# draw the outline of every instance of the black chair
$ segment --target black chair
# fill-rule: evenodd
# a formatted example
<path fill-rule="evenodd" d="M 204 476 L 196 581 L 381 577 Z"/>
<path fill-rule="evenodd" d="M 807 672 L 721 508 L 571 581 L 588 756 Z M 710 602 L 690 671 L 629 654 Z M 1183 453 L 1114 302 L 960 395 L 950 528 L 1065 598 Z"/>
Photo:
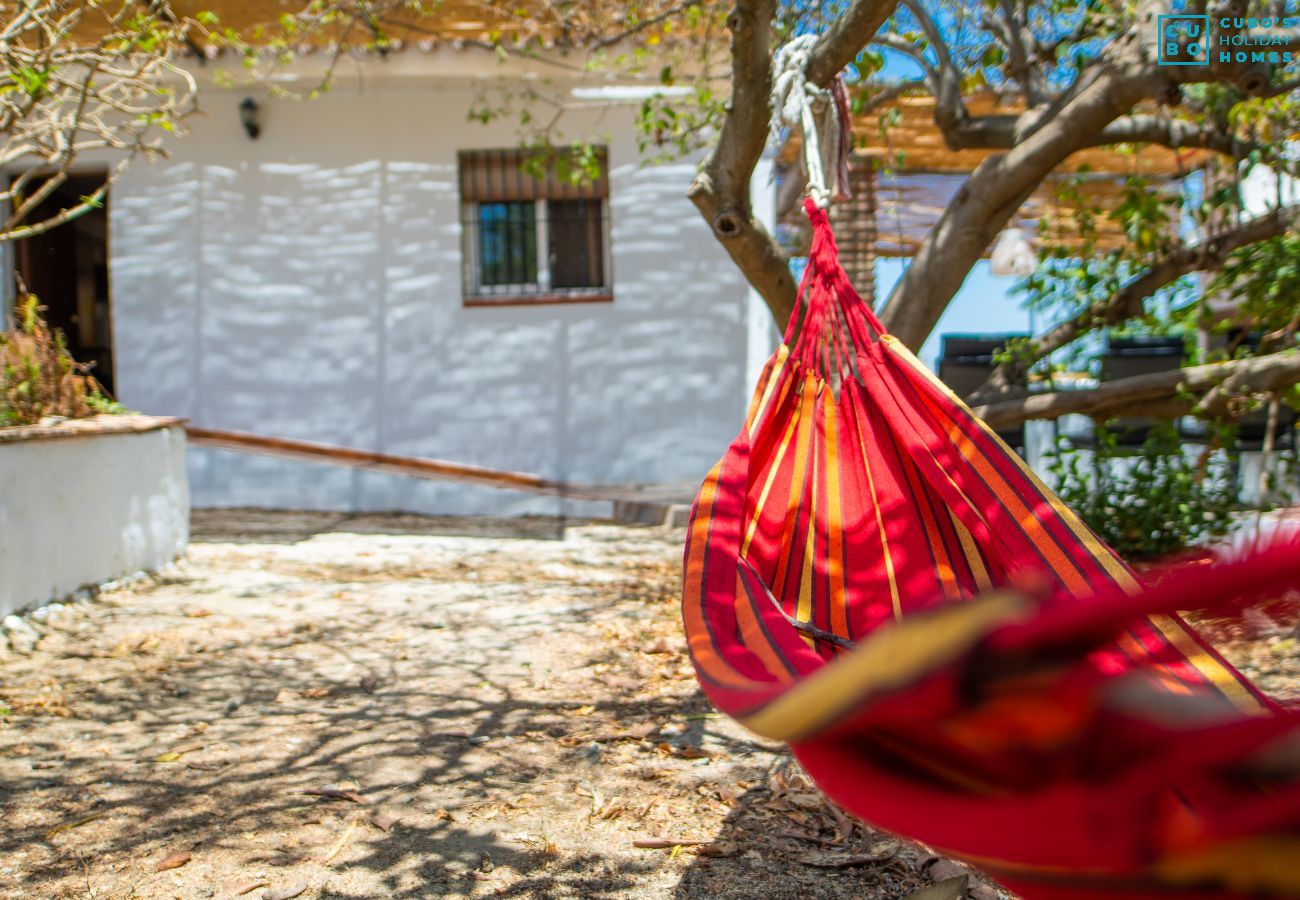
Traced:
<path fill-rule="evenodd" d="M 1010 340 L 1028 338 L 1029 334 L 1019 333 L 999 334 L 943 334 L 938 369 L 939 378 L 959 397 L 965 401 L 984 385 L 995 366 L 994 357 Z M 1023 457 L 1025 448 L 1025 425 L 996 430 L 1000 438 Z"/>
<path fill-rule="evenodd" d="M 1180 369 L 1186 353 L 1183 338 L 1146 335 L 1127 337 L 1108 337 L 1107 348 L 1100 358 L 1100 380 L 1104 382 L 1165 372 Z M 1124 448 L 1141 447 L 1153 429 L 1169 421 L 1150 417 L 1122 417 L 1108 422 L 1106 428 L 1115 438 L 1118 446 Z"/>

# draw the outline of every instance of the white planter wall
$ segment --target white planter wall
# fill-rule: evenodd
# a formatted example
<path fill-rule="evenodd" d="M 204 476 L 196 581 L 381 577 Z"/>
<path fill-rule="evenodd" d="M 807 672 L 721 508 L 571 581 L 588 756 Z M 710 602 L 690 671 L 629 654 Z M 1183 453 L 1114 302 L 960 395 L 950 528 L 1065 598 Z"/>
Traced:
<path fill-rule="evenodd" d="M 183 553 L 187 544 L 189 504 L 186 480 L 184 430 L 178 425 L 169 425 L 141 433 L 113 433 L 0 442 L 0 615 L 66 596 L 77 589 L 160 567 Z"/>

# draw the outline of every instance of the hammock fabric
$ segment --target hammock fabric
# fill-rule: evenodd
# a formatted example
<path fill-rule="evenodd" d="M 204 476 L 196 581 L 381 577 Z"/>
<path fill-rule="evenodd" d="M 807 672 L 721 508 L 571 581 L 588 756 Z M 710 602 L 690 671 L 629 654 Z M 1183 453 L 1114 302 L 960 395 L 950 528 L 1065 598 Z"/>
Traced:
<path fill-rule="evenodd" d="M 1024 898 L 1300 897 L 1300 784 L 1283 776 L 1266 785 L 1241 765 L 1269 744 L 1297 732 L 1297 715 L 1268 701 L 1173 612 L 1271 596 L 1300 586 L 1295 545 L 1267 548 L 1233 564 L 1171 569 L 1144 584 L 1003 443 L 891 335 L 852 288 L 841 266 L 825 212 L 809 202 L 814 238 L 798 307 L 756 390 L 744 429 L 706 479 L 696 500 L 685 553 L 684 622 L 697 677 L 714 704 L 759 734 L 786 742 L 828 797 L 863 820 L 977 865 Z"/>

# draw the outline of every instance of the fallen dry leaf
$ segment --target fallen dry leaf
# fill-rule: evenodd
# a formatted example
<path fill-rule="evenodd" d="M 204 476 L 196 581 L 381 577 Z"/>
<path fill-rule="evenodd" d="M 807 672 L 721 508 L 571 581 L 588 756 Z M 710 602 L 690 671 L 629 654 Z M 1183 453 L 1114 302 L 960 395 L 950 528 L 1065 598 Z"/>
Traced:
<path fill-rule="evenodd" d="M 343 850 L 356 827 L 357 823 L 355 819 L 348 821 L 347 825 L 335 844 L 324 856 L 315 860 L 323 865 L 329 865 L 339 854 Z"/>
<path fill-rule="evenodd" d="M 736 843 L 729 841 L 715 841 L 715 842 L 701 846 L 698 851 L 700 855 L 710 857 L 727 857 L 736 855 L 739 851 L 739 847 Z"/>
<path fill-rule="evenodd" d="M 222 896 L 229 897 L 234 897 L 246 894 L 257 888 L 266 886 L 270 883 L 266 879 L 256 878 L 248 878 L 246 879 L 229 881 L 224 884 L 222 888 Z"/>
<path fill-rule="evenodd" d="M 61 824 L 45 832 L 44 837 L 47 840 L 64 831 L 76 828 L 103 817 L 105 813 L 101 811 L 82 817 L 71 822 Z"/>
<path fill-rule="evenodd" d="M 691 745 L 684 745 L 680 746 L 663 742 L 657 745 L 657 749 L 668 755 L 684 759 L 694 759 L 709 758 L 713 755 L 701 748 Z"/>
<path fill-rule="evenodd" d="M 633 847 L 640 849 L 669 849 L 680 846 L 700 846 L 708 843 L 704 841 L 684 840 L 662 839 L 637 839 L 632 842 Z"/>
<path fill-rule="evenodd" d="M 397 824 L 399 820 L 398 816 L 383 810 L 376 810 L 371 817 L 371 823 L 386 833 L 390 831 Z"/>
<path fill-rule="evenodd" d="M 832 851 L 815 851 L 796 856 L 796 861 L 802 864 L 819 868 L 845 868 L 882 862 L 891 858 L 895 854 L 851 853 Z"/>
<path fill-rule="evenodd" d="M 304 879 L 300 879 L 282 887 L 269 889 L 263 893 L 262 900 L 291 900 L 305 892 L 308 888 L 308 882 Z"/>
<path fill-rule="evenodd" d="M 961 900 L 965 897 L 969 880 L 968 876 L 963 875 L 947 879 L 919 890 L 907 896 L 904 900 Z"/>
<path fill-rule="evenodd" d="M 300 791 L 304 794 L 332 800 L 345 800 L 360 804 L 369 803 L 366 799 L 356 791 L 330 788 L 310 788 Z"/>
<path fill-rule="evenodd" d="M 153 869 L 154 872 L 160 872 L 178 868 L 189 862 L 192 858 L 192 854 L 188 852 L 177 852 L 171 854 L 154 864 Z"/>

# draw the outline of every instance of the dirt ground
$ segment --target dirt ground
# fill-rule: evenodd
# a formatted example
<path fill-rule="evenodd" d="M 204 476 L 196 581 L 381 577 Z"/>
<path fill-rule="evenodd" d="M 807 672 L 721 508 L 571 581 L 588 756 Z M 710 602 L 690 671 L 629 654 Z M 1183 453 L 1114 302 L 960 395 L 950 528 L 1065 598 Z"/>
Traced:
<path fill-rule="evenodd" d="M 681 532 L 546 520 L 486 521 L 239 512 L 197 514 L 189 557 L 163 576 L 71 606 L 52 619 L 35 653 L 0 660 L 0 795 L 6 827 L 0 841 L 0 898 L 423 898 L 427 897 L 898 898 L 960 871 L 951 863 L 850 822 L 825 805 L 779 747 L 757 740 L 711 710 L 694 685 L 677 620 Z M 1294 639 L 1243 644 L 1242 658 L 1278 684 L 1295 683 Z M 975 898 L 1000 896 L 976 882 Z"/>
<path fill-rule="evenodd" d="M 677 618 L 681 532 L 540 520 L 503 522 L 233 512 L 197 514 L 189 557 L 164 576 L 69 608 L 56 616 L 34 654 L 5 659 L 0 694 L 9 709 L 0 728 L 0 791 L 7 827 L 0 841 L 0 898 L 197 898 L 230 896 L 338 898 L 511 897 L 900 897 L 927 883 L 924 852 L 837 819 L 783 755 L 715 714 L 695 688 Z M 952 864 L 940 863 L 929 875 L 948 876 Z"/>

